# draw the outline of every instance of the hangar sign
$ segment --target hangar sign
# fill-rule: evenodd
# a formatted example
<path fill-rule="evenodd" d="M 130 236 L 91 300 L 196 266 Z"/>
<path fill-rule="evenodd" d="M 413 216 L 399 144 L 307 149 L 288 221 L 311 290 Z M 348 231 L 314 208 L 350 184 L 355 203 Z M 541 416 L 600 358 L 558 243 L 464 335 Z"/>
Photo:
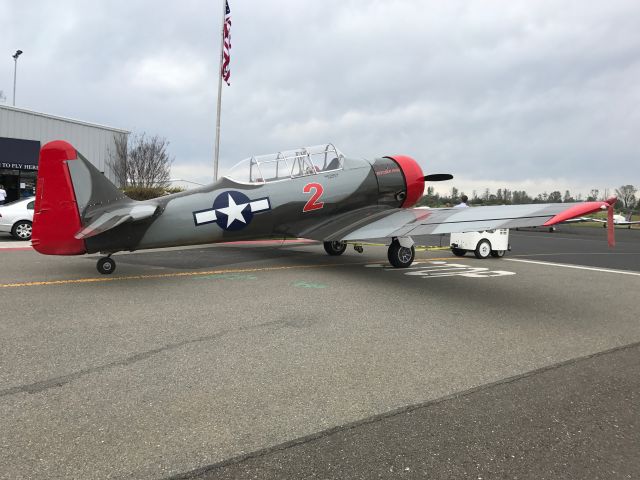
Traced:
<path fill-rule="evenodd" d="M 0 169 L 29 170 L 37 170 L 39 157 L 40 145 L 39 141 L 0 137 Z"/>

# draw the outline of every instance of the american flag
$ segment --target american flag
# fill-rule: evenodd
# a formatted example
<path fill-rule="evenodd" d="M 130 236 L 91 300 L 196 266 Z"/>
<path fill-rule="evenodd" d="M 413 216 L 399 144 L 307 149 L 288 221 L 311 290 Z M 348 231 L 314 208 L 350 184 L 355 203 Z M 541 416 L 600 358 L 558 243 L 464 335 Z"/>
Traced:
<path fill-rule="evenodd" d="M 227 0 L 226 5 L 224 22 L 223 37 L 223 60 L 221 74 L 224 81 L 230 86 L 230 57 L 231 43 L 230 39 L 231 17 L 229 5 Z"/>

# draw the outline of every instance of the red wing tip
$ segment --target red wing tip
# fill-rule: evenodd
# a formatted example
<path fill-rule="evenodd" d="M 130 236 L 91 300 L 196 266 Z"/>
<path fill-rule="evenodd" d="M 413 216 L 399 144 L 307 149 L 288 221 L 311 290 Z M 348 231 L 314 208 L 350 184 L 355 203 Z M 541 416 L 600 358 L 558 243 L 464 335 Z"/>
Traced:
<path fill-rule="evenodd" d="M 606 209 L 611 206 L 608 199 L 606 202 L 600 201 L 577 203 L 571 206 L 568 206 L 567 209 L 556 215 L 546 222 L 545 221 L 544 226 L 551 226 L 565 221 L 569 219 L 582 216 L 599 210 Z M 614 202 L 618 200 L 614 200 Z"/>
<path fill-rule="evenodd" d="M 605 202 L 611 206 L 615 205 L 617 201 L 617 197 L 615 196 L 611 196 L 613 197 L 609 197 Z"/>

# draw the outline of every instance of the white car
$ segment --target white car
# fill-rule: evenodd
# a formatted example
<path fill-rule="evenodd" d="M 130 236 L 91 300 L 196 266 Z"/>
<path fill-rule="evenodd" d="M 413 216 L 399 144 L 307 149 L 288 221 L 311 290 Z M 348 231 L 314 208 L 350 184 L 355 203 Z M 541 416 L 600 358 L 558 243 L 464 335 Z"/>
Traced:
<path fill-rule="evenodd" d="M 29 197 L 6 204 L 0 206 L 0 232 L 8 232 L 17 239 L 27 241 L 31 239 L 32 233 L 32 226 L 34 211 L 35 197 Z"/>

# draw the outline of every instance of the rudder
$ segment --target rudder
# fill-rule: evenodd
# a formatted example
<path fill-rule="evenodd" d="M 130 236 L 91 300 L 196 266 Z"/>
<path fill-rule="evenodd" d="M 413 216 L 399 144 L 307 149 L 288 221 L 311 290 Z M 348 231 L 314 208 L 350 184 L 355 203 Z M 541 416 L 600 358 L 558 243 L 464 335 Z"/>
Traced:
<path fill-rule="evenodd" d="M 38 171 L 32 238 L 32 244 L 35 250 L 42 254 L 55 255 L 80 255 L 86 252 L 84 240 L 78 240 L 74 236 L 82 227 L 81 221 L 68 163 L 78 159 L 78 154 L 74 147 L 65 141 L 54 141 L 46 144 L 41 148 Z"/>

